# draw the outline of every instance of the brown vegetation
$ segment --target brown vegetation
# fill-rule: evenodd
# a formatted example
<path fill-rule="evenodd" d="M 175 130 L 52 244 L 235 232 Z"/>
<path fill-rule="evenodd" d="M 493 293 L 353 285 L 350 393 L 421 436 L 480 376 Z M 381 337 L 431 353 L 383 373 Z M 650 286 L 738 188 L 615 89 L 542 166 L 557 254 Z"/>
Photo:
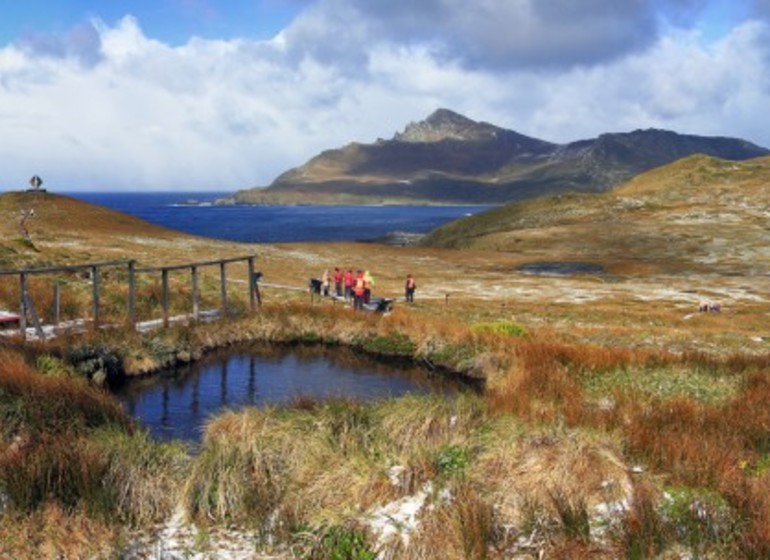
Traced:
<path fill-rule="evenodd" d="M 544 202 L 542 213 L 522 213 L 518 219 L 547 220 L 549 210 L 565 209 L 559 222 L 496 233 L 501 251 L 390 247 L 350 244 L 240 245 L 182 236 L 146 225 L 103 228 L 115 215 L 91 211 L 82 221 L 68 219 L 85 209 L 79 202 L 47 195 L 29 226 L 31 245 L 14 240 L 13 220 L 1 220 L 0 260 L 3 268 L 131 257 L 151 266 L 255 253 L 266 281 L 300 287 L 327 267 L 366 264 L 375 273 L 377 294 L 400 297 L 405 274 L 415 273 L 420 287 L 413 306 L 399 302 L 390 316 L 359 314 L 332 300 L 311 301 L 307 293 L 265 287 L 260 312 L 248 317 L 241 265 L 231 274 L 233 316 L 214 325 L 200 324 L 141 334 L 109 329 L 61 337 L 40 345 L 0 346 L 0 493 L 14 505 L 1 504 L 0 556 L 98 556 L 104 549 L 123 550 L 129 535 L 115 523 L 145 531 L 172 514 L 179 503 L 202 527 L 235 524 L 255 533 L 253 544 L 288 556 L 331 557 L 330 550 L 369 551 L 378 546 L 393 558 L 526 558 L 709 557 L 767 558 L 770 553 L 770 390 L 766 279 L 755 273 L 768 263 L 762 228 L 740 228 L 766 212 L 765 161 L 729 164 L 696 158 L 650 176 L 672 191 L 666 198 L 646 183 L 633 182 L 612 197 Z M 298 399 L 294 407 L 229 413 L 212 420 L 199 454 L 192 456 L 182 446 L 155 443 L 133 427 L 109 397 L 82 381 L 94 371 L 77 365 L 142 373 L 176 360 L 195 359 L 208 349 L 248 340 L 317 342 L 414 359 L 438 371 L 451 370 L 487 380 L 484 396 L 450 400 L 414 397 L 375 405 Z M 421 495 L 428 505 L 418 516 L 420 530 L 384 543 L 366 516 Z M 609 274 L 548 277 L 518 274 L 517 267 L 528 261 L 596 260 Z M 739 196 L 730 203 L 739 225 L 699 222 L 715 198 Z M 62 293 L 73 317 L 88 309 L 88 285 L 74 276 Z M 143 317 L 157 316 L 158 282 L 149 276 L 140 284 Z M 40 310 L 50 307 L 53 278 L 39 277 L 29 286 Z M 723 241 L 686 251 L 694 223 Z M 18 284 L 0 276 L 0 308 L 15 309 Z M 105 296 L 118 316 L 124 299 L 118 278 L 105 282 Z M 564 217 L 577 212 L 607 217 L 610 231 Z M 174 310 L 187 310 L 186 278 L 174 281 Z M 722 313 L 697 313 L 698 301 L 705 297 L 722 301 Z M 0 215 L 13 216 L 22 195 L 0 197 Z M 683 177 L 704 193 L 693 206 L 683 186 Z M 217 305 L 216 282 L 208 282 L 206 306 Z M 630 208 L 620 224 L 611 221 L 623 204 Z M 691 229 L 679 229 L 687 215 Z"/>

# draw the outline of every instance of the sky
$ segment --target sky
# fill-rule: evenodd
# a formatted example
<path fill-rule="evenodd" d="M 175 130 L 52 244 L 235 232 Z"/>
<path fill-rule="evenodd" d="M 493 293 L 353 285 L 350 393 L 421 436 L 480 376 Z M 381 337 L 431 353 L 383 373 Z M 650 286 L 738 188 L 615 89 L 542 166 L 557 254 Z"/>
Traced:
<path fill-rule="evenodd" d="M 566 143 L 607 133 L 657 128 L 688 134 L 737 137 L 770 148 L 770 0 L 387 0 L 23 0 L 0 0 L 0 191 L 23 189 L 35 174 L 53 191 L 231 191 L 270 184 L 278 175 L 327 149 L 387 138 L 441 107 L 543 140 Z"/>

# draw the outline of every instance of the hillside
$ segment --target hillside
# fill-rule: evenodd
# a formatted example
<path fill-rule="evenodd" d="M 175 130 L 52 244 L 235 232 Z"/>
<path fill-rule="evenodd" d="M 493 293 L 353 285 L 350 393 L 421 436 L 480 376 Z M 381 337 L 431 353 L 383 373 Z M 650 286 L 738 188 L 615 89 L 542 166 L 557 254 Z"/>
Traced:
<path fill-rule="evenodd" d="M 213 249 L 225 247 L 224 243 L 198 238 L 155 225 L 130 215 L 86 203 L 77 199 L 48 192 L 8 192 L 0 195 L 0 269 L 10 269 L 81 263 L 101 260 L 136 259 L 147 263 L 164 262 L 177 262 L 181 259 L 198 260 L 194 255 L 204 247 Z M 29 236 L 26 240 L 20 226 L 21 211 L 35 210 L 25 223 Z"/>
<path fill-rule="evenodd" d="M 435 232 L 434 241 L 450 246 L 487 247 L 497 251 L 385 246 L 361 243 L 241 244 L 198 238 L 161 228 L 122 214 L 50 193 L 0 194 L 0 267 L 136 258 L 145 264 L 181 263 L 254 253 L 264 277 L 260 310 L 248 314 L 246 265 L 227 270 L 229 311 L 224 319 L 138 333 L 118 328 L 95 329 L 28 345 L 9 337 L 0 340 L 0 495 L 4 519 L 0 535 L 0 558 L 247 557 L 282 559 L 351 557 L 448 558 L 767 558 L 770 547 L 770 459 L 767 446 L 770 346 L 767 278 L 770 157 L 739 163 L 694 155 L 638 177 L 611 193 L 562 195 L 510 205 Z M 131 425 L 105 393 L 85 383 L 107 359 L 137 374 L 220 347 L 243 360 L 250 345 L 266 343 L 303 347 L 313 343 L 375 353 L 383 360 L 420 363 L 436 378 L 456 371 L 486 381 L 482 394 L 412 396 L 368 402 L 340 398 L 328 403 L 299 394 L 288 406 L 229 408 L 209 418 L 200 445 L 153 440 Z M 60 282 L 66 317 L 88 317 L 93 286 L 100 287 L 104 307 L 117 319 L 126 304 L 125 282 L 109 269 L 98 286 L 89 278 L 40 275 L 29 280 L 39 313 L 51 307 L 54 282 Z M 306 279 L 336 265 L 368 268 L 376 276 L 375 295 L 397 299 L 389 315 L 357 312 L 333 298 L 308 297 Z M 521 266 L 546 260 L 582 259 L 603 266 L 609 274 L 553 277 L 520 273 Z M 161 275 L 148 273 L 137 278 L 140 319 L 159 318 Z M 192 307 L 189 268 L 170 275 L 172 310 L 188 313 Z M 200 277 L 204 305 L 220 306 L 220 270 L 210 266 Z M 0 278 L 0 310 L 18 308 L 18 278 Z M 187 367 L 161 379 L 163 394 L 177 392 L 185 377 L 197 386 L 200 377 Z M 405 275 L 415 275 L 419 287 L 413 304 L 402 301 Z M 34 206 L 26 240 L 18 229 L 19 213 Z M 242 391 L 221 367 L 221 395 Z M 697 313 L 703 298 L 720 302 L 721 313 Z M 267 379 L 251 362 L 250 373 L 262 393 Z M 313 367 L 299 353 L 297 363 L 312 379 Z"/>
<path fill-rule="evenodd" d="M 608 193 L 555 195 L 503 206 L 447 225 L 434 231 L 422 242 L 427 246 L 505 251 L 538 255 L 544 259 L 553 258 L 558 251 L 559 258 L 627 266 L 631 263 L 654 265 L 670 272 L 680 271 L 729 274 L 739 270 L 746 273 L 766 274 L 770 263 L 770 157 L 737 162 L 696 155 L 640 175 Z"/>
<path fill-rule="evenodd" d="M 741 160 L 769 154 L 768 150 L 739 139 L 685 135 L 663 130 L 639 130 L 628 133 L 608 133 L 592 139 L 561 145 L 533 138 L 483 122 L 477 122 L 446 109 L 439 109 L 423 121 L 410 124 L 390 140 L 381 139 L 372 144 L 353 143 L 341 148 L 324 151 L 301 166 L 281 174 L 269 187 L 244 190 L 234 194 L 234 201 L 245 203 L 499 203 L 530 198 L 550 193 L 606 191 L 639 173 L 697 153 L 733 160 Z"/>

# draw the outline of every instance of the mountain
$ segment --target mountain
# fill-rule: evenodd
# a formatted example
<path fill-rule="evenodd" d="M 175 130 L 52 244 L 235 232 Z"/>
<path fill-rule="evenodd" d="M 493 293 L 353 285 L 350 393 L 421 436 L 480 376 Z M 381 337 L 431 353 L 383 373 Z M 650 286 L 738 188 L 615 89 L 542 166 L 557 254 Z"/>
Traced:
<path fill-rule="evenodd" d="M 352 143 L 341 148 L 324 151 L 301 166 L 281 174 L 269 187 L 244 190 L 234 194 L 235 201 L 250 203 L 502 203 L 546 194 L 572 191 L 585 192 L 606 191 L 637 174 L 699 152 L 724 159 L 741 160 L 770 154 L 768 150 L 740 139 L 686 135 L 654 129 L 604 134 L 595 139 L 559 144 L 533 138 L 484 122 L 477 122 L 447 109 L 439 109 L 423 121 L 411 123 L 389 140 L 380 139 L 370 144 Z"/>
<path fill-rule="evenodd" d="M 433 231 L 422 241 L 424 245 L 447 248 L 500 251 L 536 255 L 542 261 L 561 260 L 593 263 L 600 262 L 622 275 L 655 268 L 656 272 L 683 273 L 733 274 L 751 272 L 764 276 L 770 264 L 770 232 L 767 225 L 770 205 L 770 156 L 738 162 L 701 155 L 694 155 L 640 174 L 609 192 L 595 194 L 573 193 L 546 196 L 531 200 L 510 203 L 476 215 L 452 222 Z"/>

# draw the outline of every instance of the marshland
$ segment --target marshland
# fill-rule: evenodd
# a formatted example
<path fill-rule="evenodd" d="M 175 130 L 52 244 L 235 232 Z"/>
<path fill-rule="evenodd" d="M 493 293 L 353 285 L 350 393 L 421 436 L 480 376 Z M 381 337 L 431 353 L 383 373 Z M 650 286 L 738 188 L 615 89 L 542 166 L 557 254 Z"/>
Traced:
<path fill-rule="evenodd" d="M 3 270 L 130 258 L 148 267 L 254 254 L 266 283 L 292 277 L 298 287 L 327 266 L 367 266 L 377 275 L 376 293 L 397 299 L 392 314 L 360 313 L 328 298 L 309 298 L 307 292 L 264 287 L 260 308 L 251 311 L 247 291 L 233 281 L 226 312 L 213 322 L 190 322 L 138 333 L 121 325 L 127 295 L 120 275 L 106 276 L 101 285 L 106 328 L 88 328 L 42 341 L 0 339 L 0 555 L 12 558 L 155 558 L 176 557 L 247 558 L 767 558 L 770 554 L 770 342 L 768 293 L 767 160 L 738 164 L 695 158 L 641 176 L 611 193 L 547 198 L 493 211 L 508 213 L 505 227 L 481 214 L 439 230 L 422 246 L 401 247 L 352 243 L 244 244 L 188 236 L 57 195 L 42 196 L 25 239 L 18 234 L 15 217 L 28 201 L 24 192 L 0 196 L 0 260 Z M 410 395 L 367 402 L 299 396 L 284 404 L 226 410 L 208 420 L 199 445 L 154 439 L 104 387 L 111 377 L 148 376 L 163 368 L 199 360 L 211 352 L 255 343 L 313 345 L 418 365 L 433 375 L 478 380 L 484 389 L 448 395 Z M 91 287 L 85 278 L 66 277 L 61 303 L 69 316 L 87 316 Z M 141 318 L 158 319 L 161 279 L 147 275 L 136 286 Z M 34 277 L 28 288 L 41 316 L 51 307 L 53 278 Z M 521 269 L 534 264 L 572 262 L 600 266 L 567 274 L 527 274 Z M 190 297 L 187 277 L 170 277 L 173 313 L 188 313 Z M 200 278 L 203 305 L 217 306 L 218 278 L 213 273 Z M 0 308 L 17 306 L 19 285 L 0 283 Z M 415 304 L 402 302 L 403 278 L 410 272 L 419 280 Z M 719 301 L 721 312 L 698 312 L 702 300 Z M 235 264 L 230 278 L 246 278 L 246 264 Z M 720 201 L 732 195 L 729 218 Z M 686 188 L 697 182 L 702 201 Z"/>

